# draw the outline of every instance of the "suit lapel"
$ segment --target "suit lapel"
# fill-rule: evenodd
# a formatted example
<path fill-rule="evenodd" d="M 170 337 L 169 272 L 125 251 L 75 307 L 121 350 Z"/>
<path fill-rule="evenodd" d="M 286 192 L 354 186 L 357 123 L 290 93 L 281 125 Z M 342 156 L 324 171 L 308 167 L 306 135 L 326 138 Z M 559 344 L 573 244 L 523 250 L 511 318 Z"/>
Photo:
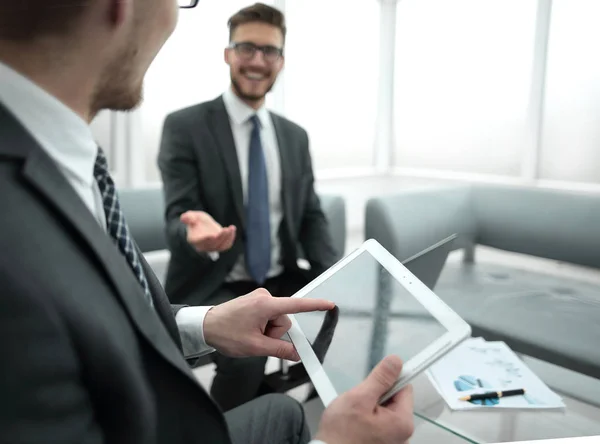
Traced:
<path fill-rule="evenodd" d="M 166 360 L 186 374 L 191 376 L 185 362 L 167 332 L 164 325 L 145 301 L 142 288 L 139 284 L 125 259 L 119 252 L 113 243 L 84 205 L 50 158 L 41 149 L 33 149 L 27 159 L 23 174 L 56 209 L 61 215 L 84 240 L 97 258 L 100 266 L 110 279 L 124 307 L 129 314 L 133 322 L 141 333 L 147 340 Z"/>
<path fill-rule="evenodd" d="M 238 215 L 242 223 L 242 227 L 245 227 L 245 215 L 243 199 L 243 193 L 238 156 L 228 115 L 222 98 L 219 98 L 214 101 L 214 106 L 210 114 L 210 128 L 219 146 L 218 150 L 224 163 L 226 171 L 229 177 L 229 183 Z"/>
<path fill-rule="evenodd" d="M 133 323 L 150 344 L 168 361 L 195 382 L 194 378 L 165 328 L 153 309 L 147 305 L 143 296 L 143 291 L 125 259 L 121 254 L 73 189 L 51 158 L 45 153 L 25 128 L 0 104 L 0 133 L 2 137 L 0 148 L 0 154 L 24 158 L 23 176 L 56 211 L 68 231 L 77 235 L 83 240 L 97 260 L 99 266 L 109 279 Z"/>

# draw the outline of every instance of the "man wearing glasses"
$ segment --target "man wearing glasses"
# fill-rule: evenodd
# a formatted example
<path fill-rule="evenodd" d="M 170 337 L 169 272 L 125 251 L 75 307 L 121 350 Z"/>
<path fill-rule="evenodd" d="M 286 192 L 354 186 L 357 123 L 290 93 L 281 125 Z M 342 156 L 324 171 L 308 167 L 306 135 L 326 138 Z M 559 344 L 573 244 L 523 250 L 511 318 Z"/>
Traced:
<path fill-rule="evenodd" d="M 315 191 L 307 132 L 288 120 L 267 110 L 264 97 L 271 89 L 284 65 L 285 21 L 281 11 L 259 2 L 237 12 L 229 20 L 229 43 L 224 55 L 230 70 L 231 85 L 219 98 L 169 114 L 165 120 L 158 162 L 165 190 L 166 220 L 171 257 L 165 285 L 166 292 L 172 302 L 194 305 L 212 305 L 228 301 L 264 286 L 274 296 L 290 296 L 335 263 L 339 257 L 334 248 L 328 224 Z M 258 396 L 264 378 L 266 357 L 230 358 L 217 352 L 211 356 L 216 364 L 216 372 L 211 388 L 211 395 L 224 410 L 230 410 Z M 298 267 L 299 244 L 310 265 L 310 271 Z"/>
<path fill-rule="evenodd" d="M 275 298 L 263 289 L 212 308 L 170 305 L 158 281 L 131 237 L 103 151 L 94 142 L 88 123 L 103 109 L 130 110 L 140 102 L 143 80 L 150 64 L 175 27 L 178 9 L 175 0 L 0 0 L 0 239 L 0 444 L 206 444 L 305 443 L 310 440 L 301 406 L 286 395 L 269 395 L 223 414 L 193 376 L 184 358 L 209 352 L 212 348 L 230 356 L 275 356 L 298 360 L 294 347 L 279 339 L 291 325 L 286 314 L 334 308 L 328 301 Z M 391 387 L 402 366 L 398 358 L 390 357 L 359 387 L 339 397 L 325 413 L 317 437 L 328 444 L 406 441 L 412 430 L 411 390 L 402 392 L 386 407 L 376 407 L 378 396 Z M 196 7 L 196 2 L 185 1 L 183 7 Z"/>

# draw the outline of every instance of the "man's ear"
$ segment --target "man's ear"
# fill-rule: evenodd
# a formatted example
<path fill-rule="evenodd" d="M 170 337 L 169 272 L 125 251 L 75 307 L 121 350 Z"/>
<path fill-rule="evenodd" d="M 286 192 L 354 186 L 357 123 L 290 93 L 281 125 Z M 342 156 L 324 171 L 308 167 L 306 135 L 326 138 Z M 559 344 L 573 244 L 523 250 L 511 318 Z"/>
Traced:
<path fill-rule="evenodd" d="M 230 48 L 225 48 L 224 51 L 224 60 L 227 65 L 231 65 L 230 64 L 229 60 Z"/>
<path fill-rule="evenodd" d="M 110 4 L 110 16 L 111 25 L 117 27 L 123 24 L 127 18 L 127 14 L 131 14 L 132 4 L 132 0 L 107 0 Z"/>
<path fill-rule="evenodd" d="M 276 62 L 276 74 L 279 75 L 283 70 L 285 66 L 285 60 L 284 56 L 280 56 L 282 57 Z"/>

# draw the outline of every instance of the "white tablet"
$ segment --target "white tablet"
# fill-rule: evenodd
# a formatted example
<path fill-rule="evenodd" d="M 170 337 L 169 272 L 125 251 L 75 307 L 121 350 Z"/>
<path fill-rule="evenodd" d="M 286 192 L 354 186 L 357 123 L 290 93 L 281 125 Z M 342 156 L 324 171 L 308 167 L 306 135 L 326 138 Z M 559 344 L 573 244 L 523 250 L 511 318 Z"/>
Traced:
<path fill-rule="evenodd" d="M 359 248 L 341 260 L 293 296 L 326 299 L 335 302 L 336 308 L 328 312 L 301 313 L 291 316 L 292 326 L 288 334 L 298 352 L 316 390 L 326 407 L 340 394 L 359 384 L 382 358 L 390 354 L 396 354 L 405 362 L 400 377 L 394 387 L 380 399 L 380 403 L 385 402 L 421 372 L 472 334 L 470 326 L 451 309 L 424 284 L 375 240 L 368 240 Z"/>

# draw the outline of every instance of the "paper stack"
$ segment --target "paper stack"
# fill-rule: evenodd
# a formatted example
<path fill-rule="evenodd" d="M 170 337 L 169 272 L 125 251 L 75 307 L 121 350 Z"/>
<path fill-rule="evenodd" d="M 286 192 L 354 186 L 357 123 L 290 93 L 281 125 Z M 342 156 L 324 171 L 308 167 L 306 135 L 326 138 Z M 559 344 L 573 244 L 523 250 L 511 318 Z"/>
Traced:
<path fill-rule="evenodd" d="M 426 370 L 430 380 L 452 410 L 469 410 L 487 408 L 500 409 L 504 408 L 521 409 L 556 409 L 565 407 L 562 399 L 541 381 L 504 342 L 487 342 L 482 338 L 470 338 Z M 511 390 L 526 389 L 524 395 L 468 401 L 458 400 L 463 396 L 481 393 Z"/>

